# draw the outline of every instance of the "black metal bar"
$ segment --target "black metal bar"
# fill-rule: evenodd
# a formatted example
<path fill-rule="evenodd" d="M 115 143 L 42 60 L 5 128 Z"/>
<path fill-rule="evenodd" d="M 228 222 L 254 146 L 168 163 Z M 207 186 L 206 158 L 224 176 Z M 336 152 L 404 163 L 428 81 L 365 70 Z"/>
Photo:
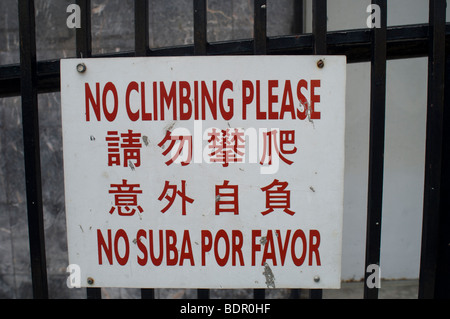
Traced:
<path fill-rule="evenodd" d="M 304 1 L 302 0 L 294 0 L 293 7 L 294 17 L 292 27 L 292 33 L 295 34 L 302 34 L 304 31 Z"/>
<path fill-rule="evenodd" d="M 92 53 L 92 47 L 91 24 L 91 0 L 77 0 L 76 3 L 80 8 L 81 28 L 76 28 L 76 53 L 77 57 L 90 57 Z"/>
<path fill-rule="evenodd" d="M 87 295 L 87 299 L 102 299 L 101 288 L 88 288 L 86 289 Z"/>
<path fill-rule="evenodd" d="M 428 64 L 428 82 L 426 144 L 425 165 L 424 199 L 422 232 L 422 242 L 419 281 L 419 298 L 434 298 L 435 294 L 439 239 L 439 216 L 441 197 L 442 142 L 444 107 L 444 87 L 445 65 L 445 21 L 446 1 L 442 0 L 430 0 L 429 14 L 430 34 L 430 50 Z"/>
<path fill-rule="evenodd" d="M 370 117 L 369 150 L 368 187 L 366 233 L 365 272 L 364 298 L 371 299 L 378 299 L 378 288 L 371 285 L 367 286 L 367 278 L 373 273 L 366 271 L 371 264 L 380 265 L 381 228 L 382 214 L 383 187 L 385 124 L 386 88 L 386 45 L 387 5 L 386 0 L 372 0 L 372 4 L 377 5 L 380 9 L 380 28 L 372 28 L 372 35 L 371 85 L 370 90 Z"/>
<path fill-rule="evenodd" d="M 23 129 L 24 156 L 26 188 L 28 224 L 29 242 L 31 265 L 31 272 L 33 292 L 33 297 L 37 299 L 44 299 L 48 298 L 48 289 L 46 263 L 45 243 L 43 213 L 39 133 L 37 89 L 36 39 L 35 38 L 35 14 L 34 1 L 24 0 L 18 1 L 20 49 L 21 82 L 22 123 Z"/>
<path fill-rule="evenodd" d="M 259 55 L 263 55 L 267 53 L 267 7 L 266 0 L 254 0 L 254 54 Z"/>
<path fill-rule="evenodd" d="M 450 195 L 450 170 L 450 125 L 443 125 L 442 172 L 441 177 L 440 214 L 438 248 L 438 257 L 436 273 L 435 298 L 438 299 L 450 299 L 450 232 L 448 231 L 450 228 Z M 450 50 L 446 49 L 445 70 L 444 108 L 443 123 L 450 123 Z"/>
<path fill-rule="evenodd" d="M 194 22 L 194 55 L 207 55 L 207 1 L 205 0 L 193 0 Z M 197 289 L 197 299 L 210 299 L 210 293 L 209 289 Z"/>
<path fill-rule="evenodd" d="M 323 290 L 321 289 L 310 289 L 309 294 L 309 298 L 312 299 L 322 299 L 323 297 Z"/>
<path fill-rule="evenodd" d="M 197 298 L 200 299 L 209 299 L 210 297 L 210 290 L 208 289 L 197 289 Z"/>
<path fill-rule="evenodd" d="M 135 56 L 147 56 L 149 52 L 149 11 L 148 0 L 135 0 L 135 52 Z"/>
<path fill-rule="evenodd" d="M 253 54 L 258 55 L 263 55 L 267 54 L 267 5 L 266 0 L 254 0 L 254 33 L 253 50 Z M 253 289 L 253 295 L 254 299 L 265 299 L 265 289 Z"/>
<path fill-rule="evenodd" d="M 265 299 L 265 289 L 254 289 L 253 292 L 253 298 L 256 299 Z"/>
<path fill-rule="evenodd" d="M 92 53 L 91 21 L 91 0 L 77 0 L 76 2 L 80 9 L 81 27 L 76 29 L 76 54 L 78 58 L 87 58 L 91 57 Z M 87 295 L 87 299 L 101 299 L 101 288 L 86 288 Z"/>
<path fill-rule="evenodd" d="M 312 7 L 312 20 L 313 42 L 313 53 L 316 55 L 323 55 L 327 54 L 327 0 L 313 0 Z M 323 294 L 321 289 L 315 289 L 310 291 L 309 295 L 311 299 L 322 299 L 322 294 Z"/>
<path fill-rule="evenodd" d="M 155 290 L 153 288 L 147 289 L 148 288 L 145 288 L 141 289 L 141 299 L 155 299 Z"/>
<path fill-rule="evenodd" d="M 135 0 L 135 9 L 134 7 L 135 15 L 135 56 L 146 56 L 150 53 L 149 44 L 149 11 L 148 0 Z M 150 288 L 142 288 L 141 291 L 141 299 L 154 299 L 155 296 L 154 289 Z"/>
<path fill-rule="evenodd" d="M 206 0 L 194 0 L 194 51 L 196 55 L 206 55 L 207 51 L 207 4 Z"/>
<path fill-rule="evenodd" d="M 289 299 L 299 299 L 301 298 L 302 290 L 303 289 L 291 289 L 290 292 Z"/>
<path fill-rule="evenodd" d="M 313 0 L 312 7 L 312 29 L 314 37 L 313 52 L 318 55 L 322 55 L 327 54 L 327 0 Z"/>

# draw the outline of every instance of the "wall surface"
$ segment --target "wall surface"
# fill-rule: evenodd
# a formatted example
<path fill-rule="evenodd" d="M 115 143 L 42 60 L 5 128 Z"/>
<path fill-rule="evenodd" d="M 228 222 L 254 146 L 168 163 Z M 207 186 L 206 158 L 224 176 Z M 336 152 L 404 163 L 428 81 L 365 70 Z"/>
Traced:
<path fill-rule="evenodd" d="M 387 61 L 386 98 L 386 119 L 382 232 L 382 242 L 380 262 L 381 277 L 389 279 L 402 278 L 418 278 L 420 261 L 421 231 L 425 143 L 427 68 L 427 58 Z M 343 239 L 342 274 L 344 280 L 359 280 L 364 274 L 366 218 L 367 202 L 369 124 L 370 63 L 348 64 L 347 70 L 346 121 L 346 160 Z M 366 9 L 370 1 L 337 0 L 328 2 L 328 31 L 361 28 L 366 28 L 366 20 L 368 16 Z M 388 26 L 422 23 L 428 23 L 428 2 L 422 0 L 412 1 L 396 0 L 388 2 Z M 307 8 L 311 7 L 311 1 L 306 1 Z M 311 22 L 308 18 L 306 32 L 309 26 Z"/>
<path fill-rule="evenodd" d="M 427 58 L 389 61 L 387 65 L 387 115 L 381 262 L 381 275 L 385 278 L 417 278 L 419 270 L 424 164 L 426 107 Z M 31 292 L 24 175 L 20 97 L 0 98 L 0 298 L 31 298 Z M 370 65 L 365 62 L 347 66 L 346 155 L 342 274 L 344 280 L 360 280 L 364 274 L 364 260 L 367 194 L 367 163 L 368 153 Z M 66 245 L 60 107 L 60 93 L 39 95 L 41 156 L 49 290 L 51 298 L 81 298 L 85 296 L 85 290 L 66 288 L 67 249 Z M 92 28 L 93 54 L 134 50 L 134 0 L 92 0 Z M 73 0 L 36 0 L 37 52 L 38 60 L 75 57 L 75 31 L 66 28 L 66 8 Z M 193 43 L 192 0 L 172 0 L 164 1 L 150 0 L 150 47 L 160 47 Z M 252 0 L 234 0 L 230 1 L 210 0 L 208 4 L 208 41 L 220 41 L 253 37 L 253 15 Z M 19 38 L 16 0 L 1 0 L 0 5 L 0 65 L 19 63 Z M 366 8 L 370 1 L 350 0 L 328 0 L 328 30 L 336 30 L 354 28 L 366 28 Z M 388 2 L 388 26 L 428 22 L 428 0 L 394 0 Z M 293 0 L 268 0 L 268 36 L 291 34 L 293 26 Z M 104 297 L 137 297 L 140 292 L 124 289 L 104 290 Z M 195 291 L 163 290 L 157 292 L 157 297 L 195 297 Z M 307 0 L 305 6 L 305 32 L 311 32 L 311 0 Z M 226 292 L 218 291 L 211 296 L 229 296 Z M 240 297 L 249 292 L 234 292 L 233 296 Z M 285 292 L 276 292 L 273 296 L 283 297 Z"/>
<path fill-rule="evenodd" d="M 382 239 L 380 263 L 381 276 L 387 279 L 410 278 L 419 278 L 422 219 L 425 143 L 427 86 L 427 58 L 415 58 L 413 59 L 387 61 L 386 106 L 386 121 L 382 231 Z M 365 242 L 367 198 L 369 124 L 370 63 L 348 64 L 347 70 L 346 151 L 345 194 L 343 241 L 342 272 L 343 279 L 359 279 L 364 275 Z M 328 2 L 328 31 L 357 28 L 366 28 L 367 8 L 371 1 L 338 0 Z M 387 13 L 387 25 L 392 26 L 423 23 L 428 23 L 428 1 L 420 0 L 396 0 L 388 2 Z M 311 32 L 310 26 L 311 22 L 309 15 L 306 22 L 306 32 Z M 306 4 L 308 13 L 312 2 L 308 0 Z M 447 22 L 449 12 L 447 8 Z"/>

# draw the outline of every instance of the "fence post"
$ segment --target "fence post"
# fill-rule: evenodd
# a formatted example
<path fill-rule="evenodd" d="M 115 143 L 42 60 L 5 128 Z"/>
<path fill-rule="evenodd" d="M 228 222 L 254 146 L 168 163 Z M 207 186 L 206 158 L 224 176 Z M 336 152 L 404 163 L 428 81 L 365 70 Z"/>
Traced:
<path fill-rule="evenodd" d="M 312 22 L 313 44 L 313 55 L 327 55 L 327 0 L 313 0 L 312 5 Z M 309 292 L 309 297 L 312 299 L 322 299 L 323 295 L 323 289 L 311 289 Z"/>
<path fill-rule="evenodd" d="M 28 222 L 29 240 L 33 294 L 34 298 L 40 299 L 44 299 L 48 298 L 48 286 L 47 279 L 43 211 L 40 154 L 39 128 L 38 113 L 37 82 L 36 48 L 35 33 L 35 12 L 34 1 L 22 0 L 18 2 L 20 42 L 21 89 L 22 117 L 24 152 L 26 188 Z"/>
<path fill-rule="evenodd" d="M 205 0 L 193 0 L 194 22 L 194 55 L 207 55 L 207 1 Z M 210 299 L 210 289 L 197 289 L 197 295 L 198 299 Z"/>
<path fill-rule="evenodd" d="M 263 55 L 267 54 L 267 5 L 266 0 L 254 0 L 254 45 L 253 50 L 255 55 Z M 254 299 L 265 299 L 265 289 L 253 289 L 253 295 Z"/>
<path fill-rule="evenodd" d="M 435 299 L 450 299 L 450 232 L 448 231 L 450 228 L 450 197 L 447 195 L 450 194 L 450 164 L 450 127 L 444 124 L 443 129 L 442 169 L 441 178 L 441 187 L 440 198 L 441 202 L 440 209 L 440 213 L 438 245 L 435 293 Z M 450 52 L 447 51 L 445 61 L 445 75 L 444 110 L 443 123 L 449 123 L 450 119 L 450 61 Z"/>
<path fill-rule="evenodd" d="M 76 54 L 78 58 L 87 58 L 91 57 L 92 51 L 91 21 L 91 0 L 77 0 L 76 3 L 80 6 L 81 24 L 81 28 L 76 28 Z M 101 288 L 87 288 L 87 299 L 101 299 Z"/>
<path fill-rule="evenodd" d="M 445 51 L 445 26 L 446 0 L 430 0 L 429 13 L 429 39 L 427 117 L 425 167 L 424 198 L 422 233 L 422 241 L 419 284 L 419 298 L 435 298 L 436 275 L 438 263 L 439 231 L 440 222 L 441 194 L 442 142 L 444 107 Z"/>
<path fill-rule="evenodd" d="M 380 265 L 381 228 L 382 214 L 383 188 L 384 156 L 385 124 L 386 82 L 386 36 L 387 14 L 387 4 L 386 0 L 373 0 L 372 4 L 380 6 L 380 28 L 372 28 L 371 61 L 370 116 L 369 166 L 367 210 L 366 243 L 364 278 L 364 298 L 371 299 L 378 299 L 378 287 L 369 288 L 366 282 L 370 273 L 367 272 L 367 267 L 372 264 Z"/>
<path fill-rule="evenodd" d="M 148 55 L 149 47 L 149 11 L 148 0 L 135 0 L 135 9 L 134 7 L 135 15 L 135 56 L 144 56 Z"/>

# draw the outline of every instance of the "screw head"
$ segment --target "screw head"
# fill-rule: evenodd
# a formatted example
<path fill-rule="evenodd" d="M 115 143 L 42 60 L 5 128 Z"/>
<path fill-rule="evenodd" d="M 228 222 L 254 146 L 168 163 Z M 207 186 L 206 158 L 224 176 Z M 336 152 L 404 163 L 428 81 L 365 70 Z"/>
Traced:
<path fill-rule="evenodd" d="M 91 277 L 89 277 L 87 278 L 87 282 L 89 285 L 93 285 L 94 283 L 94 279 Z"/>
<path fill-rule="evenodd" d="M 317 61 L 317 65 L 319 68 L 323 68 L 324 66 L 324 61 L 321 59 Z"/>
<path fill-rule="evenodd" d="M 86 70 L 86 65 L 83 63 L 79 63 L 81 64 L 78 64 L 76 68 L 79 73 L 84 73 Z"/>
<path fill-rule="evenodd" d="M 320 280 L 320 276 L 316 275 L 315 277 L 314 275 L 314 280 L 315 282 L 319 282 Z"/>

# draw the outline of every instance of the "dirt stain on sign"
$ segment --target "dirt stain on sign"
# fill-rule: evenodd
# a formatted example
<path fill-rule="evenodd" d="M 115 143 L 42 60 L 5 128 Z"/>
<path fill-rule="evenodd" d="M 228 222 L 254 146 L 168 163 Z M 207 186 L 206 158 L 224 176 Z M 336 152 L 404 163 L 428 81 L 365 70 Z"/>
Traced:
<path fill-rule="evenodd" d="M 173 122 L 165 127 L 164 130 L 165 132 L 169 131 L 172 132 L 172 130 L 176 123 L 176 121 Z"/>
<path fill-rule="evenodd" d="M 144 141 L 145 146 L 148 146 L 149 145 L 149 141 L 148 136 L 144 135 L 142 137 L 143 143 Z"/>
<path fill-rule="evenodd" d="M 271 269 L 267 263 L 264 264 L 264 268 L 263 275 L 265 276 L 266 280 L 265 282 L 267 286 L 267 288 L 275 288 L 275 278 L 273 273 Z"/>

